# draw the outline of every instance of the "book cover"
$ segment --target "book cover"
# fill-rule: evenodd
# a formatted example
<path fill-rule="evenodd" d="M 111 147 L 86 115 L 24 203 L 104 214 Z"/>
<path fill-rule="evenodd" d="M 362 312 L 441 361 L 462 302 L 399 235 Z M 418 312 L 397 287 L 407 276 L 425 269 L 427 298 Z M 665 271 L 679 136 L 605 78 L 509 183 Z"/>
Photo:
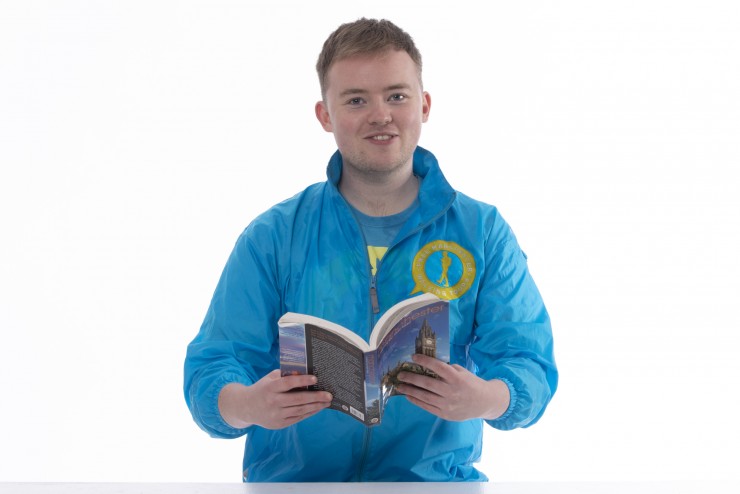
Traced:
<path fill-rule="evenodd" d="M 280 362 L 282 375 L 312 374 L 317 376 L 318 382 L 311 389 L 330 391 L 334 397 L 331 408 L 348 414 L 368 426 L 379 424 L 388 399 L 397 394 L 398 374 L 403 371 L 417 372 L 435 378 L 435 374 L 413 362 L 410 357 L 415 353 L 421 353 L 449 363 L 449 303 L 430 293 L 402 301 L 387 311 L 374 328 L 368 342 L 352 331 L 328 321 L 310 315 L 291 313 L 286 314 L 279 320 Z"/>

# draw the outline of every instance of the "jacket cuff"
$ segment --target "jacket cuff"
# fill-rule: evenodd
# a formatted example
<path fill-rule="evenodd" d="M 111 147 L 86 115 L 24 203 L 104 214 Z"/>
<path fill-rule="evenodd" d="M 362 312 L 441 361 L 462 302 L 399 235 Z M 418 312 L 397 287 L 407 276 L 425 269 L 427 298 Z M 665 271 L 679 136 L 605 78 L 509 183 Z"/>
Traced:
<path fill-rule="evenodd" d="M 237 383 L 249 386 L 253 384 L 243 377 L 237 374 L 224 374 L 214 381 L 205 394 L 202 407 L 199 411 L 199 424 L 203 430 L 213 437 L 222 438 L 234 438 L 239 437 L 247 433 L 250 427 L 242 429 L 237 429 L 226 423 L 220 413 L 218 405 L 218 400 L 220 392 L 227 384 Z"/>
<path fill-rule="evenodd" d="M 499 380 L 505 383 L 508 388 L 510 396 L 510 401 L 507 410 L 498 418 L 490 420 L 486 420 L 487 423 L 493 427 L 499 429 L 509 429 L 506 424 L 516 408 L 518 400 L 518 394 L 515 387 L 513 385 L 508 379 L 501 377 L 494 377 L 493 379 Z"/>

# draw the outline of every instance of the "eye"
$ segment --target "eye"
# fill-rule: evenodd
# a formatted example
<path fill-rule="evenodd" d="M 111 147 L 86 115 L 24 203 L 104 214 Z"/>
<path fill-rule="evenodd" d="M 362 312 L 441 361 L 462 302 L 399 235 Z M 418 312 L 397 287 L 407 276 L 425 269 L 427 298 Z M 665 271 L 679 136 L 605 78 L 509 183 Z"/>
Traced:
<path fill-rule="evenodd" d="M 397 93 L 390 96 L 389 100 L 395 102 L 399 102 L 403 101 L 407 99 L 406 95 L 401 93 Z"/>
<path fill-rule="evenodd" d="M 356 106 L 360 105 L 364 103 L 364 101 L 362 98 L 358 97 L 354 98 L 351 98 L 351 99 L 347 101 L 347 104 L 352 106 Z"/>

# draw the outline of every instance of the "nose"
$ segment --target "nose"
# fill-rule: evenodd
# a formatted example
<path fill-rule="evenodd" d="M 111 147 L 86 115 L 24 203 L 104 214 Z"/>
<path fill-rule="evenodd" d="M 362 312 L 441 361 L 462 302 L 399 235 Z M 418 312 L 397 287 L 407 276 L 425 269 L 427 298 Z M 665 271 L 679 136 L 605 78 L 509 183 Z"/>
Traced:
<path fill-rule="evenodd" d="M 392 117 L 390 109 L 385 106 L 381 104 L 374 107 L 370 112 L 368 116 L 368 120 L 371 125 L 386 125 L 392 122 Z"/>

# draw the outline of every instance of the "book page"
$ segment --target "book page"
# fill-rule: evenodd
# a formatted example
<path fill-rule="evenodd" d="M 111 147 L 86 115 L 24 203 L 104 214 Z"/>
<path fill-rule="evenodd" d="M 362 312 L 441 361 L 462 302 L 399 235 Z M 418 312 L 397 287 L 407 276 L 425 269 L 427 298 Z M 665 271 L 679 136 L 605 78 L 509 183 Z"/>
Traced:
<path fill-rule="evenodd" d="M 424 294 L 401 301 L 390 308 L 378 321 L 372 331 L 369 340 L 369 346 L 372 348 L 377 348 L 380 342 L 385 336 L 397 323 L 399 319 L 403 318 L 418 307 L 430 304 L 440 300 L 438 297 L 432 294 Z"/>
<path fill-rule="evenodd" d="M 281 376 L 294 375 L 304 375 L 308 373 L 306 362 L 305 332 L 303 324 L 292 323 L 278 325 L 280 359 Z"/>
<path fill-rule="evenodd" d="M 370 348 L 367 342 L 361 337 L 343 326 L 321 318 L 305 314 L 288 312 L 281 317 L 278 322 L 279 327 L 295 324 L 310 324 L 316 326 L 321 327 L 338 335 L 345 339 L 353 345 L 359 348 L 364 352 L 368 351 Z"/>
<path fill-rule="evenodd" d="M 372 351 L 365 353 L 365 385 L 366 407 L 366 416 L 365 420 L 366 424 L 370 426 L 379 424 L 381 419 L 381 404 L 380 377 L 377 368 L 377 352 Z"/>

